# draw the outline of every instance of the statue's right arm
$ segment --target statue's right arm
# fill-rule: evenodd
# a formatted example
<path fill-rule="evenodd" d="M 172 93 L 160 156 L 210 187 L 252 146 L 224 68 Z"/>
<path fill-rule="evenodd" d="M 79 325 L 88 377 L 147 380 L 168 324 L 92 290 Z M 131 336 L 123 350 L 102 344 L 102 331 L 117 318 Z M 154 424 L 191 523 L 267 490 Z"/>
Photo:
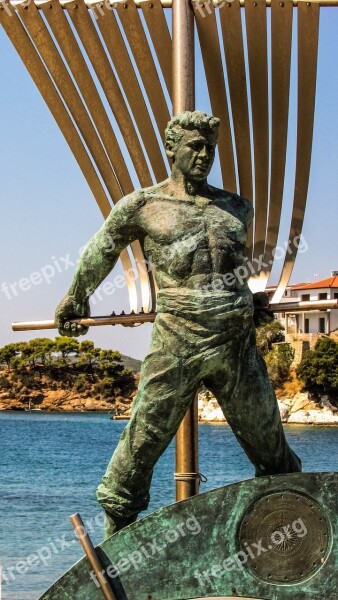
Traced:
<path fill-rule="evenodd" d="M 90 316 L 89 298 L 114 267 L 122 250 L 132 242 L 143 235 L 142 229 L 139 224 L 139 209 L 143 202 L 143 196 L 139 191 L 134 193 L 120 200 L 112 210 L 103 226 L 91 239 L 85 248 L 78 265 L 71 285 L 66 296 L 57 307 L 55 315 L 55 321 L 61 335 L 76 336 L 85 334 L 89 328 L 74 324 L 70 326 L 68 321 L 72 319 Z"/>

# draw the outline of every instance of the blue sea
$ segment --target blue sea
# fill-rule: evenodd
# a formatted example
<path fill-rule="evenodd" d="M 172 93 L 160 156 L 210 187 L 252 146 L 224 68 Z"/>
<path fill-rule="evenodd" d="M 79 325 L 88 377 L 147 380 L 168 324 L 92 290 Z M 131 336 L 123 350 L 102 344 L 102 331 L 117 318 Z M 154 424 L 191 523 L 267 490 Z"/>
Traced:
<path fill-rule="evenodd" d="M 34 413 L 0 413 L 1 476 L 0 481 L 0 558 L 2 565 L 2 600 L 36 600 L 65 571 L 83 555 L 69 521 L 69 515 L 79 511 L 95 544 L 102 540 L 101 512 L 96 502 L 95 490 L 126 422 L 110 420 L 108 414 L 55 414 Z M 200 470 L 209 480 L 201 486 L 201 492 L 254 476 L 253 469 L 227 425 L 202 424 L 199 429 Z M 338 429 L 331 427 L 286 426 L 285 430 L 290 443 L 302 460 L 304 471 L 338 471 Z M 174 468 L 174 444 L 172 444 L 156 466 L 152 487 L 150 512 L 175 501 L 173 476 Z"/>

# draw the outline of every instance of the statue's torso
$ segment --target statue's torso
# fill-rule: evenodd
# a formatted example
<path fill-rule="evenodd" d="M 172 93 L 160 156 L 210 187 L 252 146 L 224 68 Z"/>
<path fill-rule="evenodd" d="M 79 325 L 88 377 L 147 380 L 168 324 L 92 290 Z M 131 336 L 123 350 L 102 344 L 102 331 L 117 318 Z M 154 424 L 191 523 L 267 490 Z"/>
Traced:
<path fill-rule="evenodd" d="M 238 197 L 218 190 L 219 194 L 211 187 L 212 192 L 208 198 L 194 197 L 187 199 L 174 198 L 154 192 L 144 194 L 144 202 L 139 212 L 138 220 L 145 234 L 144 243 L 145 257 L 155 265 L 156 278 L 159 288 L 178 287 L 192 288 L 210 286 L 217 290 L 224 289 L 236 290 L 246 288 L 246 282 L 236 276 L 236 269 L 245 263 L 246 252 L 248 202 Z"/>

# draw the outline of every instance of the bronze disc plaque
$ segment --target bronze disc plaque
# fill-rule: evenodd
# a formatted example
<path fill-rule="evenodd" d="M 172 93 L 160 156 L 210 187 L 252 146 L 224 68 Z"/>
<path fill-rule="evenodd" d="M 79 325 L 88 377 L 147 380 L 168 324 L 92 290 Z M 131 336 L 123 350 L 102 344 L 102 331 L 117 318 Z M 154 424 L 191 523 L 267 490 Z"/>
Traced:
<path fill-rule="evenodd" d="M 321 506 L 312 499 L 302 494 L 289 491 L 282 491 L 264 496 L 249 508 L 241 522 L 239 532 L 240 557 L 243 561 L 243 565 L 258 578 L 269 583 L 288 584 L 304 581 L 316 573 L 324 563 L 330 551 L 331 545 L 331 526 Z M 246 552 L 247 560 L 243 557 Z"/>

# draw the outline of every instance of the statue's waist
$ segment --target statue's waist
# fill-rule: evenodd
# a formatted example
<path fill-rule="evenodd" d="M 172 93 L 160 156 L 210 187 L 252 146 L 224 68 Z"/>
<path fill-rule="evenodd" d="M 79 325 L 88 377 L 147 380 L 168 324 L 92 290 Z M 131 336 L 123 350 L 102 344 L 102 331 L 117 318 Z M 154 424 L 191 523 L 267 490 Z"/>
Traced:
<path fill-rule="evenodd" d="M 214 319 L 218 320 L 222 320 L 237 316 L 244 317 L 251 317 L 253 313 L 253 305 L 252 294 L 250 290 L 246 289 L 239 291 L 211 291 L 197 290 L 186 288 L 177 288 L 160 290 L 157 296 L 157 312 L 173 314 L 179 317 L 195 320 L 209 321 Z"/>

